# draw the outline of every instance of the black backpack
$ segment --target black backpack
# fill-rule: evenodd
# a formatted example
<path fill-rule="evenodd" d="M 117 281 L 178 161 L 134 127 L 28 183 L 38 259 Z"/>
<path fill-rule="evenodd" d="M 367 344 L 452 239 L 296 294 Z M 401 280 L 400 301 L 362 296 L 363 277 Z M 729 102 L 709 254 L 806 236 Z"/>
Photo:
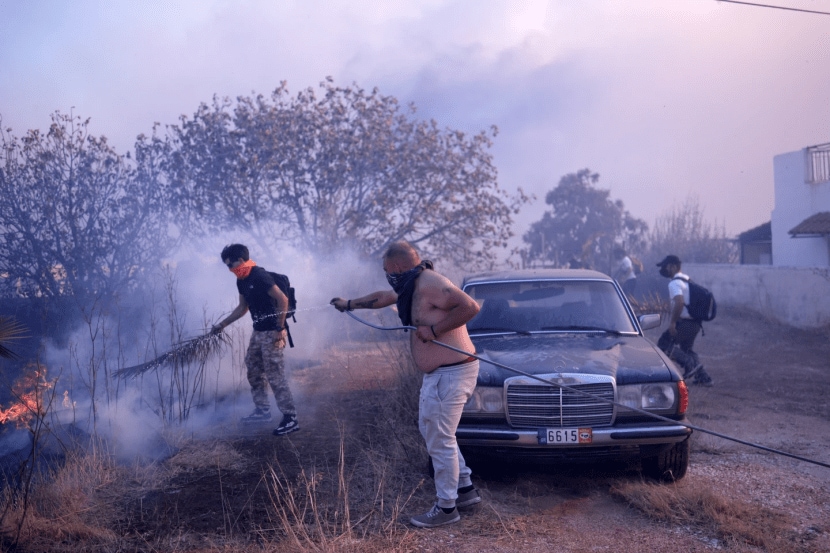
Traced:
<path fill-rule="evenodd" d="M 287 322 L 288 318 L 290 318 L 296 323 L 295 313 L 296 311 L 296 305 L 295 290 L 291 285 L 288 276 L 278 273 L 269 271 L 270 276 L 272 277 L 275 283 L 287 298 L 288 302 L 288 310 L 286 313 L 286 322 L 285 326 L 290 347 L 294 347 L 293 342 Z"/>
<path fill-rule="evenodd" d="M 689 289 L 689 296 L 690 300 L 686 307 L 691 317 L 698 321 L 710 321 L 715 318 L 717 311 L 717 305 L 712 292 L 703 286 L 682 277 L 676 277 L 672 280 L 678 279 L 687 282 Z"/>

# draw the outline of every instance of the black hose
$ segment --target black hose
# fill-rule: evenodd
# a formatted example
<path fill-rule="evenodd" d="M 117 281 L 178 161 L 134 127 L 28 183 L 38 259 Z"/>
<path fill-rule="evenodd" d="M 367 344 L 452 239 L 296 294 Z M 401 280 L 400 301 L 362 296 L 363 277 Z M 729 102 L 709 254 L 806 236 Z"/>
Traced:
<path fill-rule="evenodd" d="M 467 355 L 479 360 L 523 376 L 586 396 L 599 401 L 610 404 L 648 416 L 655 419 L 680 425 L 693 430 L 762 450 L 820 466 L 830 469 L 830 464 L 786 452 L 726 435 L 691 424 L 676 420 L 641 409 L 621 404 L 612 400 L 562 384 L 556 383 L 497 362 L 489 359 L 485 359 L 475 354 L 433 339 L 432 343 L 462 354 Z M 402 326 L 386 327 L 373 324 L 356 316 L 350 311 L 344 311 L 351 317 L 361 323 L 379 330 L 416 330 L 415 326 Z"/>

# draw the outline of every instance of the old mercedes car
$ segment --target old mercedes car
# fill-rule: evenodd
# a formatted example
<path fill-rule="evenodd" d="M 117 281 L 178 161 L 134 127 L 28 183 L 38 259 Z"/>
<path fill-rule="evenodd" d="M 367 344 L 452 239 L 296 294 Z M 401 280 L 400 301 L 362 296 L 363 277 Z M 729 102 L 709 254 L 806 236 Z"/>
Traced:
<path fill-rule="evenodd" d="M 636 462 L 644 475 L 668 482 L 684 477 L 688 466 L 690 429 L 684 425 L 688 398 L 687 388 L 674 364 L 643 334 L 643 330 L 660 326 L 660 314 L 636 315 L 615 280 L 597 271 L 562 269 L 486 273 L 465 278 L 461 288 L 481 305 L 480 313 L 466 325 L 482 361 L 476 389 L 466 405 L 456 435 L 463 453 L 471 465 L 515 460 L 541 462 L 587 462 L 619 460 Z"/>

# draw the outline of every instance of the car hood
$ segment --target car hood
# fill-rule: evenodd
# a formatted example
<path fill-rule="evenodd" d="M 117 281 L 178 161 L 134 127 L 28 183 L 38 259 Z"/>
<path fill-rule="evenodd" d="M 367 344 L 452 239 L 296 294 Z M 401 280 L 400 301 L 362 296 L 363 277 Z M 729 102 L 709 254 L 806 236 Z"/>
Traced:
<path fill-rule="evenodd" d="M 519 335 L 505 335 L 473 338 L 477 353 L 483 360 L 489 360 L 528 374 L 573 373 L 610 376 L 615 378 L 618 384 L 628 384 L 679 380 L 680 376 L 675 369 L 667 364 L 665 357 L 654 344 L 641 336 L 618 336 L 603 334 L 556 333 L 527 336 Z M 479 385 L 502 386 L 505 379 L 518 374 L 484 361 L 480 365 Z"/>

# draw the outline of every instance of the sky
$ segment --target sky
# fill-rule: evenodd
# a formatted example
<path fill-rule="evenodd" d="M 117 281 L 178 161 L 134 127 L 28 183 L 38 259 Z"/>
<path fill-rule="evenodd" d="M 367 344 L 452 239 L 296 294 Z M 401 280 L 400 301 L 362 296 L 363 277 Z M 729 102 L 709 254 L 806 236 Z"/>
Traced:
<path fill-rule="evenodd" d="M 600 174 L 599 186 L 649 224 L 689 198 L 696 198 L 706 218 L 732 236 L 768 221 L 773 206 L 773 156 L 830 141 L 830 16 L 703 0 L 561 0 L 542 1 L 436 0 L 407 1 L 232 0 L 72 0 L 0 0 L 0 115 L 3 127 L 20 137 L 29 129 L 48 129 L 50 114 L 57 110 L 91 118 L 91 133 L 106 136 L 122 152 L 132 149 L 136 135 L 150 132 L 154 123 L 173 124 L 215 95 L 232 97 L 269 92 L 286 80 L 291 94 L 316 85 L 330 75 L 339 86 L 354 83 L 415 104 L 418 117 L 436 120 L 440 126 L 475 133 L 497 125 L 499 132 L 492 149 L 502 188 L 533 193 L 537 198 L 518 215 L 514 231 L 520 236 L 545 210 L 544 196 L 565 175 L 587 167 Z M 770 0 L 763 3 L 830 12 L 830 0 Z"/>

